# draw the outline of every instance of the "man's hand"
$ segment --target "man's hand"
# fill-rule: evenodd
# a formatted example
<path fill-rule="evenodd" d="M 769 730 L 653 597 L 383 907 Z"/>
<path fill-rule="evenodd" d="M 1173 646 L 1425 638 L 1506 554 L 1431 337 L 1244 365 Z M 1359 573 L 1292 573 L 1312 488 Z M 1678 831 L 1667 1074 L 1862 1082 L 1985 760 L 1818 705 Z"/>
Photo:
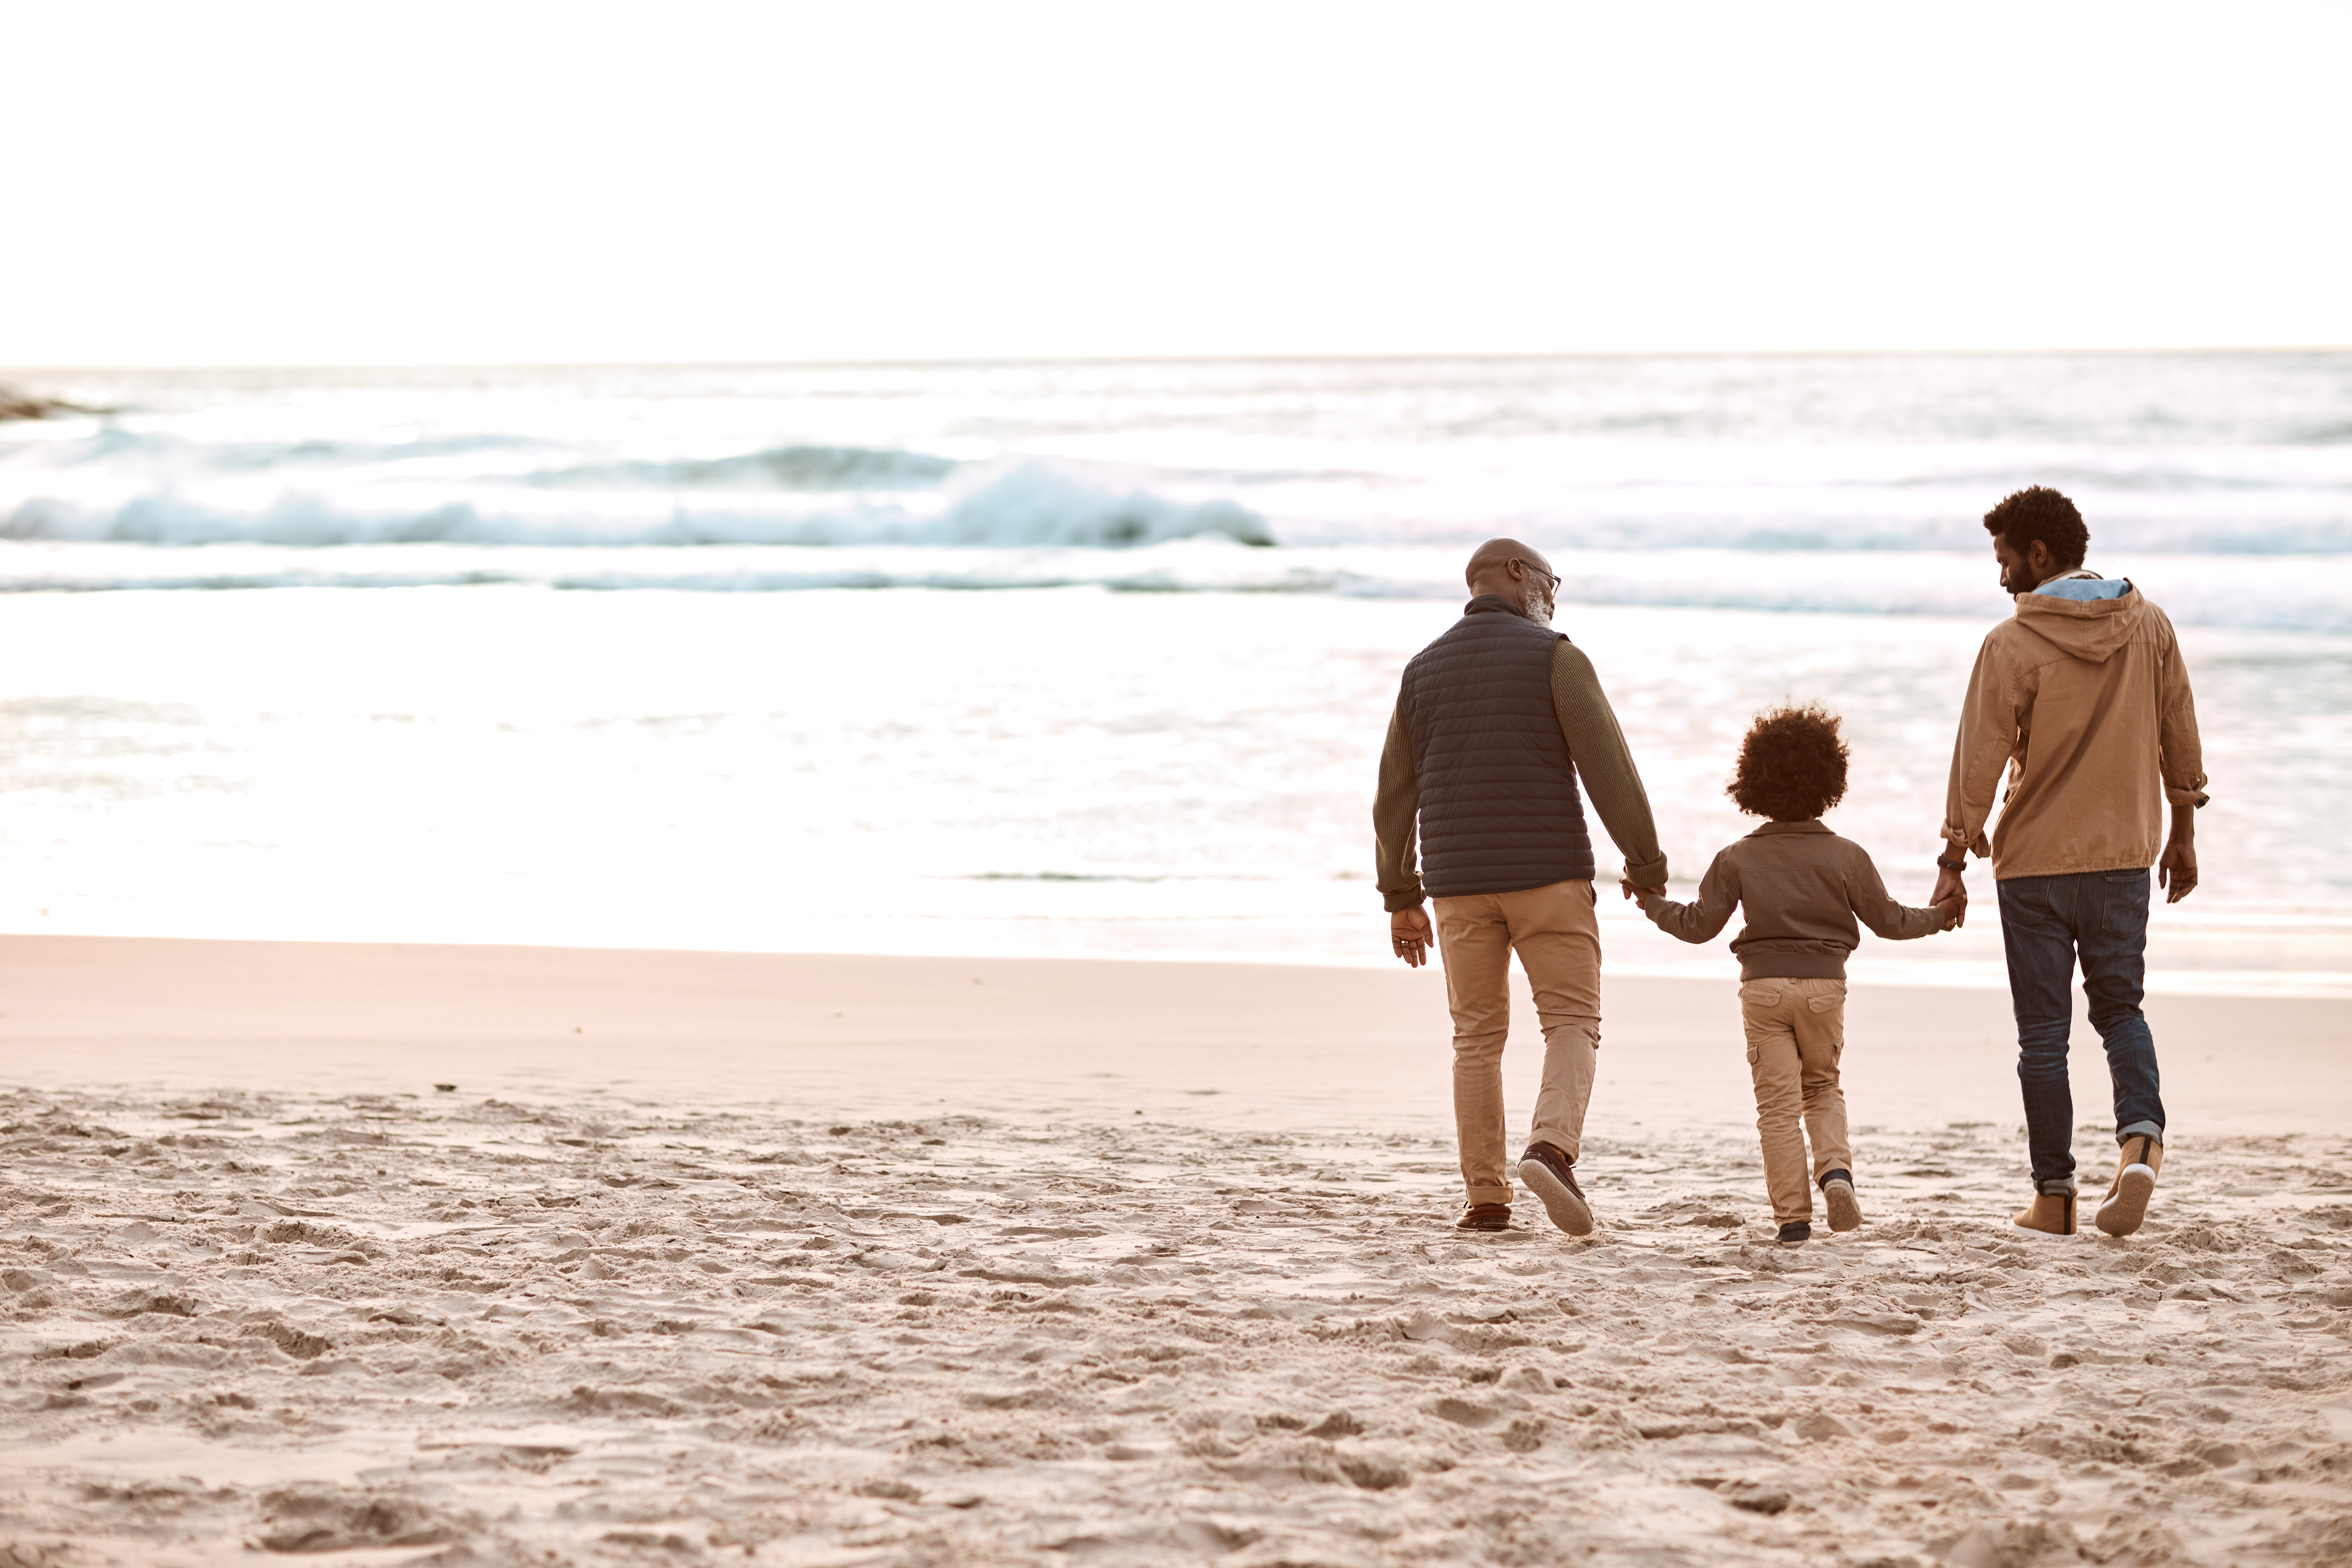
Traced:
<path fill-rule="evenodd" d="M 2195 889 L 2199 879 L 2198 863 L 2193 845 L 2193 827 L 2186 811 L 2176 808 L 2174 829 L 2158 863 L 2158 883 L 2168 889 L 2167 903 L 2177 903 Z"/>
<path fill-rule="evenodd" d="M 1629 879 L 1620 877 L 1621 895 L 1625 899 L 1637 900 L 1644 895 L 1663 899 L 1666 896 L 1664 888 L 1649 888 L 1632 883 Z"/>
<path fill-rule="evenodd" d="M 1393 952 L 1410 967 L 1423 967 L 1427 963 L 1427 951 L 1433 940 L 1433 929 L 1425 909 L 1418 907 L 1391 912 L 1391 933 Z"/>
<path fill-rule="evenodd" d="M 1961 924 L 1965 912 L 1965 900 L 1933 902 L 1930 907 L 1939 910 L 1943 917 L 1942 922 L 1937 929 L 1941 931 L 1948 931 L 1957 928 Z"/>
<path fill-rule="evenodd" d="M 1929 900 L 1931 906 L 1954 905 L 1954 910 L 1942 929 L 1950 930 L 1964 926 L 1968 896 L 1963 879 L 1964 872 L 1940 864 L 1940 854 L 1937 879 Z"/>

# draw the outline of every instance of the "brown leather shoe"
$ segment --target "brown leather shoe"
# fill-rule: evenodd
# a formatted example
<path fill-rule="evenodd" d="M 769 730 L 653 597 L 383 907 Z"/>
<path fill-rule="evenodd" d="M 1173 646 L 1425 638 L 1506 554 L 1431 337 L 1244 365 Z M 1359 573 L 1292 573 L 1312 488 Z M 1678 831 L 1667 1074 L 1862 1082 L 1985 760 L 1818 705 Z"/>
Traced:
<path fill-rule="evenodd" d="M 1547 1142 L 1530 1142 L 1521 1158 L 1517 1171 L 1522 1183 L 1543 1203 L 1552 1222 L 1568 1235 L 1580 1237 L 1591 1234 L 1594 1221 L 1588 1203 L 1575 1179 L 1571 1163 L 1563 1151 Z"/>
<path fill-rule="evenodd" d="M 2076 1194 L 2039 1194 L 2029 1205 L 2013 1217 L 2012 1224 L 2018 1228 L 2054 1236 L 2071 1237 L 2077 1234 Z"/>
<path fill-rule="evenodd" d="M 1499 1232 L 1508 1228 L 1510 1210 L 1508 1204 L 1468 1204 L 1456 1222 L 1456 1228 L 1469 1231 Z"/>
<path fill-rule="evenodd" d="M 2108 1236 L 2120 1237 L 2134 1234 L 2144 1222 L 2163 1162 L 2163 1143 L 2144 1134 L 2136 1134 L 2121 1142 L 2116 1176 L 2095 1213 L 2095 1227 Z"/>

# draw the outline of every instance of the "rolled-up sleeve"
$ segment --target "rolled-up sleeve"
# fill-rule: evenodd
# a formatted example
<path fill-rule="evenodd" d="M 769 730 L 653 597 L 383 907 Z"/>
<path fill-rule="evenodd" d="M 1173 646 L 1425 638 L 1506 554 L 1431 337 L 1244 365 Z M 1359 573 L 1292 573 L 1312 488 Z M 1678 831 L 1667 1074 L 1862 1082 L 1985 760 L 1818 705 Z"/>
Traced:
<path fill-rule="evenodd" d="M 2190 685 L 2177 637 L 2167 637 L 2159 684 L 2159 760 L 2166 797 L 2177 808 L 2199 808 L 2208 804 L 2207 777 L 2201 766 L 2201 745 Z"/>
<path fill-rule="evenodd" d="M 1964 698 L 1948 785 L 1947 816 L 1940 831 L 1943 837 L 1983 858 L 1991 853 L 1984 830 L 2004 771 L 2013 751 L 2019 728 L 2013 674 L 1995 654 L 1989 637 L 1978 655 Z"/>

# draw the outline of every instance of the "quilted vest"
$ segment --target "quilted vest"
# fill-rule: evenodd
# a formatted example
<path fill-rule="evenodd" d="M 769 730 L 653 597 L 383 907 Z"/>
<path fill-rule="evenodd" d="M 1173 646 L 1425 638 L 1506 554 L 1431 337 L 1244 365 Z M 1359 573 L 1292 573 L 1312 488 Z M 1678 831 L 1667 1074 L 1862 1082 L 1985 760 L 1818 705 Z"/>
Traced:
<path fill-rule="evenodd" d="M 1434 898 L 1521 890 L 1594 876 L 1595 863 L 1572 761 L 1560 731 L 1551 695 L 1550 670 L 1559 635 L 1524 617 L 1499 597 L 1472 599 L 1462 619 L 1406 664 L 1400 692 L 1419 786 L 1419 831 L 1423 887 Z"/>

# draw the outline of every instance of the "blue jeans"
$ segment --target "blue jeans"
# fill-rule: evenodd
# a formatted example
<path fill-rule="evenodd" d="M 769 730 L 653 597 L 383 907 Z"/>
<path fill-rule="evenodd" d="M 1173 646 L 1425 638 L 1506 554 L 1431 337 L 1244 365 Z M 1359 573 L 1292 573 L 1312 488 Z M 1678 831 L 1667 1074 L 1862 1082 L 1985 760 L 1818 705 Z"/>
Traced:
<path fill-rule="evenodd" d="M 2145 1133 L 2161 1142 L 2165 1121 L 2153 1039 L 2141 1009 L 2151 878 L 2147 869 L 2016 878 L 1996 882 L 2020 1048 L 2019 1068 L 2036 1191 L 2068 1194 L 2076 1190 L 2071 1144 L 2074 1117 L 2067 1066 L 2073 973 L 2079 957 L 2090 1020 L 2105 1045 L 2112 1081 L 2118 1140 Z"/>

